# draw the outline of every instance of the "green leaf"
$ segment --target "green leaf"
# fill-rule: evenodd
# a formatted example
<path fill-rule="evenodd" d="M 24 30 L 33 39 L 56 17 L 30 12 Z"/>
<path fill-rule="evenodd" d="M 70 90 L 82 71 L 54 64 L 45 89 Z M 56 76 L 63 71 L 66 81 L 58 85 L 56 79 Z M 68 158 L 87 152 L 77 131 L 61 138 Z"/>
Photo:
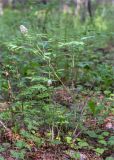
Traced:
<path fill-rule="evenodd" d="M 114 158 L 112 157 L 108 157 L 104 160 L 114 160 Z"/>
<path fill-rule="evenodd" d="M 26 143 L 20 140 L 18 140 L 15 145 L 19 148 L 21 149 L 26 147 Z"/>
<path fill-rule="evenodd" d="M 95 132 L 96 131 L 88 131 L 86 132 L 90 137 L 95 138 L 99 137 L 98 136 Z"/>
<path fill-rule="evenodd" d="M 66 139 L 67 143 L 70 144 L 71 144 L 72 140 L 72 138 L 67 136 Z"/>
<path fill-rule="evenodd" d="M 87 147 L 90 145 L 88 143 L 84 141 L 80 141 L 79 143 L 78 141 L 78 144 L 80 148 Z"/>
<path fill-rule="evenodd" d="M 109 132 L 103 132 L 102 135 L 105 136 L 109 136 Z"/>
<path fill-rule="evenodd" d="M 80 153 L 75 153 L 75 151 L 71 157 L 74 159 L 80 159 Z"/>
<path fill-rule="evenodd" d="M 60 42 L 59 47 L 63 47 L 67 46 L 71 47 L 82 46 L 84 45 L 84 42 L 80 42 L 82 41 L 78 42 L 80 41 L 70 41 L 72 42 L 61 43 Z"/>
<path fill-rule="evenodd" d="M 106 95 L 110 95 L 111 93 L 111 91 L 107 90 L 105 90 L 104 93 Z"/>
<path fill-rule="evenodd" d="M 6 149 L 4 147 L 0 146 L 0 152 L 4 152 Z"/>
<path fill-rule="evenodd" d="M 88 103 L 88 105 L 90 109 L 90 110 L 94 115 L 95 113 L 95 109 L 96 105 L 94 101 L 92 100 L 91 99 Z"/>
<path fill-rule="evenodd" d="M 0 160 L 5 160 L 4 157 L 0 157 Z"/>
<path fill-rule="evenodd" d="M 102 135 L 98 135 L 98 139 L 102 139 L 103 141 L 104 137 L 103 135 Z"/>
<path fill-rule="evenodd" d="M 56 145 L 61 144 L 61 141 L 57 140 L 53 140 L 52 142 L 51 140 L 51 143 Z"/>
<path fill-rule="evenodd" d="M 24 159 L 25 153 L 25 151 L 21 150 L 22 151 L 18 152 L 14 150 L 12 150 L 11 153 L 12 157 L 19 159 Z"/>
<path fill-rule="evenodd" d="M 101 145 L 102 144 L 106 146 L 107 144 L 108 143 L 104 140 L 100 140 L 98 141 Z"/>
<path fill-rule="evenodd" d="M 103 154 L 106 149 L 102 148 L 98 148 L 94 149 L 95 151 L 96 152 L 100 154 Z"/>
<path fill-rule="evenodd" d="M 108 144 L 112 146 L 114 145 L 114 136 L 111 136 L 109 139 Z"/>

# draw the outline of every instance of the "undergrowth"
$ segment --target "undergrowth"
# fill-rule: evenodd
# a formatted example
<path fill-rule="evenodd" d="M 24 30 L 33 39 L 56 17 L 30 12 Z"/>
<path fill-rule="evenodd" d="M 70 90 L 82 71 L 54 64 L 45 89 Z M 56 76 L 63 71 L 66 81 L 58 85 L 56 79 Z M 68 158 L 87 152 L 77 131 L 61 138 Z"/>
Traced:
<path fill-rule="evenodd" d="M 41 147 L 47 144 L 54 145 L 66 144 L 75 150 L 76 154 L 71 155 L 78 158 L 78 151 L 85 150 L 93 151 L 104 158 L 111 155 L 113 152 L 114 142 L 113 130 L 106 130 L 104 127 L 105 120 L 110 114 L 114 114 L 114 96 L 113 92 L 114 84 L 114 65 L 113 61 L 114 57 L 113 53 L 114 51 L 113 26 L 112 19 L 109 20 L 111 10 L 109 16 L 103 17 L 96 14 L 96 16 L 93 21 L 88 20 L 83 24 L 78 21 L 75 16 L 64 14 L 59 12 L 55 15 L 55 10 L 51 9 L 37 10 L 30 7 L 29 11 L 23 10 L 23 13 L 19 10 L 13 10 L 7 9 L 2 17 L 0 17 L 0 98 L 2 103 L 7 103 L 7 105 L 1 108 L 0 117 L 2 127 L 0 133 L 3 140 L 12 145 L 11 156 L 18 159 L 26 159 L 27 150 L 31 151 L 33 147 Z M 0 152 L 5 151 L 6 147 L 4 144 L 1 144 Z"/>

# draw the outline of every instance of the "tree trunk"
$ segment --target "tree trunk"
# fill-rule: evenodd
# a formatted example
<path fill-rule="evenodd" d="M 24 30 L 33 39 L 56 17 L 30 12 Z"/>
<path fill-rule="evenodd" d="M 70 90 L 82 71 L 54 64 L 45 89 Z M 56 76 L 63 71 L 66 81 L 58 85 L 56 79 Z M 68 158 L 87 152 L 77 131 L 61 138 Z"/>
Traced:
<path fill-rule="evenodd" d="M 75 11 L 75 15 L 81 17 L 79 18 L 83 21 L 85 21 L 85 20 L 88 14 L 91 18 L 92 16 L 92 11 L 91 4 L 91 0 L 75 0 L 75 1 L 77 4 Z"/>

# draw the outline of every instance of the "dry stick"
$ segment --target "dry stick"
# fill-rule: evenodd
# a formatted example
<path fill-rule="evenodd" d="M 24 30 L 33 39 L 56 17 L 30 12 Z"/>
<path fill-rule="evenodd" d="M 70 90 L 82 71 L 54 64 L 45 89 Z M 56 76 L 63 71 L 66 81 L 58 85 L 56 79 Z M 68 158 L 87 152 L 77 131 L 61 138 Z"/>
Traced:
<path fill-rule="evenodd" d="M 10 131 L 9 130 L 1 120 L 0 119 L 0 123 L 6 131 Z M 6 71 L 4 66 L 1 61 L 0 64 L 5 72 L 5 76 L 9 75 L 7 71 Z M 11 88 L 10 81 L 8 81 L 8 88 Z"/>
<path fill-rule="evenodd" d="M 61 83 L 67 92 L 70 93 L 71 96 L 72 96 L 72 99 L 74 99 L 69 89 L 64 84 L 61 80 L 55 71 L 52 65 L 51 64 L 49 65 L 52 70 L 54 74 Z M 82 130 L 76 134 L 77 128 L 78 128 L 79 124 L 77 124 L 77 126 L 75 128 L 73 135 L 74 135 L 73 141 L 75 141 L 75 138 L 77 138 L 82 133 L 83 130 Z M 84 108 L 82 109 L 82 111 L 81 111 L 81 118 L 83 114 Z M 76 135 L 75 134 L 76 134 Z"/>
<path fill-rule="evenodd" d="M 85 103 L 81 111 L 80 116 L 80 120 L 82 118 L 83 114 L 85 108 L 83 108 L 87 105 Z M 77 124 L 76 128 L 75 126 L 74 134 L 75 134 L 79 124 Z"/>
<path fill-rule="evenodd" d="M 9 73 L 6 69 L 2 62 L 0 62 L 0 64 L 2 67 L 5 73 L 5 76 L 7 80 L 8 85 L 8 89 L 9 101 L 12 102 L 13 102 L 13 101 L 15 98 L 13 94 L 12 89 L 11 83 L 9 77 L 10 74 Z M 12 106 L 11 108 L 12 122 L 13 124 L 13 115 Z"/>
<path fill-rule="evenodd" d="M 55 71 L 52 65 L 50 64 L 49 66 L 52 70 L 54 74 L 61 83 L 66 91 L 71 95 L 72 99 L 74 99 L 70 91 L 64 84 L 59 77 Z M 76 127 L 75 128 L 73 136 L 76 132 L 77 130 L 77 128 L 79 124 L 78 123 Z M 83 108 L 81 112 L 81 116 L 82 118 L 84 108 Z"/>
<path fill-rule="evenodd" d="M 79 126 L 79 123 L 78 123 L 75 128 L 73 133 L 74 139 L 73 137 L 73 142 L 75 142 L 75 139 L 82 133 L 83 129 L 79 132 L 76 134 L 78 126 Z M 83 106 L 80 116 L 80 120 L 82 118 L 83 114 L 85 108 Z M 83 105 L 86 106 L 86 105 L 87 104 Z"/>
<path fill-rule="evenodd" d="M 59 77 L 55 71 L 52 65 L 50 63 L 50 66 L 49 66 L 53 72 L 54 74 L 61 83 L 65 89 L 65 90 L 69 90 L 67 88 Z"/>
<path fill-rule="evenodd" d="M 62 85 L 67 92 L 68 93 L 69 93 L 72 99 L 73 101 L 74 99 L 74 98 L 71 92 L 70 91 L 65 85 L 59 77 L 55 71 L 52 65 L 50 64 L 49 66 L 58 80 L 59 80 Z"/>
<path fill-rule="evenodd" d="M 55 71 L 51 63 L 49 62 L 49 67 L 50 67 L 56 77 L 61 83 L 64 88 L 71 96 L 73 100 L 76 100 L 73 98 L 73 96 L 70 91 L 65 85 L 59 77 Z M 75 138 L 77 138 L 82 133 L 83 130 L 82 130 L 76 134 L 77 128 L 78 128 L 79 124 L 76 125 L 75 129 L 74 129 L 74 132 L 73 132 L 74 138 L 73 138 L 73 141 L 75 141 Z M 85 108 L 82 108 L 81 115 L 80 118 L 82 118 L 83 115 L 83 112 Z M 88 101 L 86 101 L 84 106 L 86 106 L 86 105 Z M 75 134 L 76 134 L 76 135 Z"/>
<path fill-rule="evenodd" d="M 59 77 L 55 71 L 53 67 L 51 64 L 49 66 L 52 70 L 54 74 L 57 78 L 60 81 L 64 88 L 67 92 L 70 93 L 71 96 L 73 100 L 74 99 L 69 89 L 64 84 Z M 74 135 L 73 141 L 75 141 L 75 138 L 77 138 L 81 134 L 83 130 L 82 130 L 76 134 L 77 128 L 78 128 L 79 124 L 76 125 L 75 129 L 74 129 L 74 133 L 73 134 Z M 85 107 L 82 108 L 80 119 L 82 118 Z M 84 106 L 86 106 L 87 105 L 88 100 L 86 101 Z M 76 135 L 75 134 L 76 134 Z"/>
<path fill-rule="evenodd" d="M 53 141 L 54 139 L 54 124 L 52 124 L 52 126 L 51 130 L 52 136 L 51 137 Z"/>
<path fill-rule="evenodd" d="M 4 123 L 0 120 L 0 123 L 6 131 L 9 131 L 9 128 L 6 127 Z"/>
<path fill-rule="evenodd" d="M 76 138 L 82 133 L 83 129 L 80 132 L 76 134 L 77 129 L 79 125 L 79 123 L 76 126 L 73 134 L 74 135 L 73 141 L 75 141 Z M 84 104 L 84 106 L 81 111 L 81 109 L 80 120 L 82 117 L 83 116 L 83 112 L 84 112 L 85 107 L 87 105 L 89 99 L 86 100 L 85 104 Z M 91 91 L 92 87 L 90 88 Z M 76 135 L 75 135 L 76 134 Z"/>
<path fill-rule="evenodd" d="M 12 90 L 11 83 L 9 79 L 9 74 L 10 76 L 9 72 L 5 69 L 5 67 L 1 61 L 0 64 L 2 67 L 5 73 L 5 76 L 7 80 L 8 86 L 8 92 L 10 100 L 12 101 L 14 98 Z"/>

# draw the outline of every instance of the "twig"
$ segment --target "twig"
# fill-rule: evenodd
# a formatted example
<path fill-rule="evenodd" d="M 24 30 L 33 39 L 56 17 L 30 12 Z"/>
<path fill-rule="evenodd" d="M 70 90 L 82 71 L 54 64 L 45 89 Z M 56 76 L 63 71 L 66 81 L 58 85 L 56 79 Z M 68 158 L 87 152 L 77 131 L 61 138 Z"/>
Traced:
<path fill-rule="evenodd" d="M 9 73 L 6 69 L 6 68 L 2 62 L 0 62 L 1 67 L 2 67 L 5 74 L 6 80 L 7 78 L 8 88 L 8 92 L 10 101 L 13 101 L 11 100 L 15 99 L 13 93 L 11 84 L 9 76 L 11 75 Z"/>
<path fill-rule="evenodd" d="M 8 131 L 9 131 L 9 128 L 6 127 L 4 123 L 0 120 L 0 123 L 5 130 Z"/>

